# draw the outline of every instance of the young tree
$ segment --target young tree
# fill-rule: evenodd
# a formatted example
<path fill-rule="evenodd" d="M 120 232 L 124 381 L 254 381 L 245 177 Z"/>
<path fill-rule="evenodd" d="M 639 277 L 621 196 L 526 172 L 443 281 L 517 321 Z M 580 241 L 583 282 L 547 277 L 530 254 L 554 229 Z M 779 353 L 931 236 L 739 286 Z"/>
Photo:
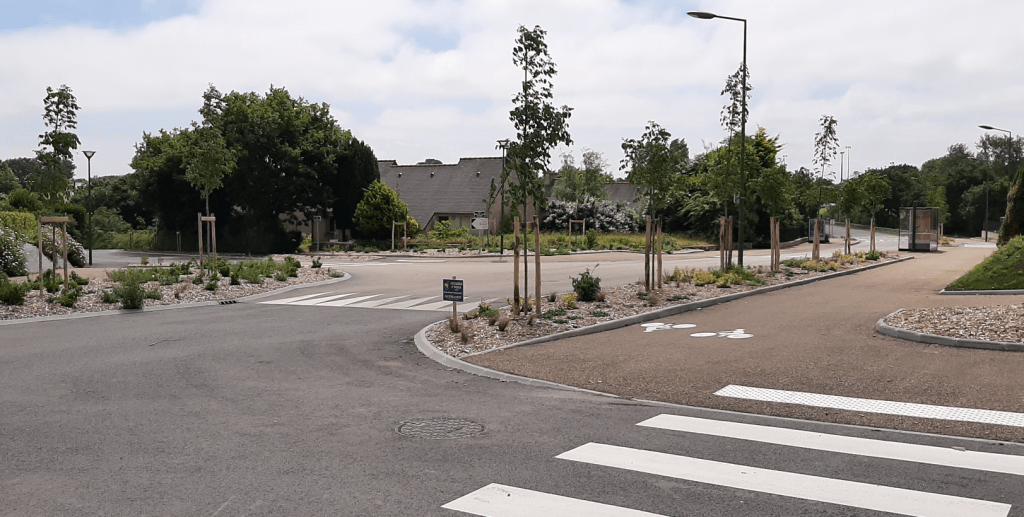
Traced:
<path fill-rule="evenodd" d="M 18 188 L 20 188 L 20 184 L 14 173 L 6 163 L 0 163 L 0 195 L 6 195 Z"/>
<path fill-rule="evenodd" d="M 540 174 L 548 168 L 551 150 L 560 144 L 571 145 L 572 141 L 568 131 L 568 120 L 573 109 L 565 105 L 558 109 L 550 103 L 553 98 L 551 79 L 557 74 L 554 61 L 550 57 L 545 40 L 546 31 L 536 25 L 532 31 L 521 25 L 513 51 L 513 63 L 524 70 L 522 89 L 513 99 L 514 107 L 510 112 L 510 118 L 516 130 L 517 139 L 509 143 L 507 155 L 508 165 L 502 174 L 507 205 L 522 207 L 521 217 L 525 218 L 527 205 L 532 202 L 535 210 L 545 202 L 544 184 Z M 515 174 L 515 181 L 508 181 L 511 174 Z"/>
<path fill-rule="evenodd" d="M 607 164 L 600 152 L 584 148 L 582 166 L 578 168 L 572 155 L 568 153 L 562 155 L 562 165 L 558 172 L 558 179 L 552 191 L 552 196 L 559 200 L 571 203 L 581 203 L 588 199 L 604 200 L 608 199 L 608 191 L 605 185 L 614 179 L 603 171 Z"/>
<path fill-rule="evenodd" d="M 646 213 L 656 218 L 665 207 L 672 193 L 674 184 L 686 163 L 678 145 L 674 153 L 670 144 L 671 134 L 655 122 L 651 120 L 646 127 L 645 132 L 639 140 L 624 138 L 621 146 L 625 154 L 619 169 L 627 172 L 627 179 L 638 191 L 640 198 L 646 200 Z"/>
<path fill-rule="evenodd" d="M 74 171 L 65 164 L 73 158 L 72 151 L 76 149 L 80 143 L 78 136 L 72 131 L 77 128 L 76 113 L 79 108 L 77 101 L 68 85 L 61 85 L 57 90 L 47 87 L 47 94 L 44 100 L 44 123 L 50 130 L 39 136 L 40 149 L 36 151 L 37 157 L 42 164 L 41 172 L 33 185 L 33 190 L 41 194 L 44 199 L 51 203 L 66 202 L 69 194 L 70 180 Z"/>
<path fill-rule="evenodd" d="M 839 141 L 836 132 L 837 121 L 831 115 L 823 115 L 819 121 L 822 129 L 815 136 L 815 148 L 814 163 L 822 167 L 821 178 L 826 177 L 826 170 L 829 164 L 836 154 Z M 833 178 L 835 173 L 829 172 L 828 177 Z M 820 197 L 820 188 L 819 190 L 819 199 Z"/>
<path fill-rule="evenodd" d="M 722 107 L 721 114 L 721 122 L 724 129 L 729 132 L 730 139 L 734 133 L 740 132 L 743 121 L 749 113 L 745 108 L 742 91 L 745 77 L 746 81 L 746 99 L 751 99 L 750 91 L 754 89 L 749 80 L 749 70 L 741 64 L 735 73 L 727 77 L 725 86 L 720 95 L 727 95 L 730 102 Z"/>
<path fill-rule="evenodd" d="M 216 128 L 209 126 L 200 126 L 196 124 L 191 132 L 192 137 L 189 142 L 185 164 L 185 179 L 200 192 L 201 197 L 205 202 L 207 216 L 210 216 L 209 197 L 212 191 L 223 186 L 223 179 L 233 171 L 235 167 L 234 154 L 229 150 L 223 137 Z"/>

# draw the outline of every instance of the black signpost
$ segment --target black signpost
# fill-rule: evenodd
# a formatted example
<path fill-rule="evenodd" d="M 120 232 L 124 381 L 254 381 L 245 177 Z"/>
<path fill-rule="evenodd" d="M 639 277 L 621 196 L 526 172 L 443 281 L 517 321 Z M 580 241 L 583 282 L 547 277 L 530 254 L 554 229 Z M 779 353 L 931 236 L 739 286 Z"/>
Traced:
<path fill-rule="evenodd" d="M 443 279 L 443 301 L 453 301 L 453 320 L 457 318 L 457 303 L 464 301 L 463 297 L 464 291 L 464 281 L 452 277 L 452 279 Z"/>

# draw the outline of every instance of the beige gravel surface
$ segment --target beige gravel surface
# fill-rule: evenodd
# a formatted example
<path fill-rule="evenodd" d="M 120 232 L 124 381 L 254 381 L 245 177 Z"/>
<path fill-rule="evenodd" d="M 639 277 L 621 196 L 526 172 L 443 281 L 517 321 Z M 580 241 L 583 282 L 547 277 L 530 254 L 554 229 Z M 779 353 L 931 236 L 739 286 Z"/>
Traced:
<path fill-rule="evenodd" d="M 728 384 L 872 399 L 1024 413 L 1024 353 L 944 347 L 900 340 L 873 333 L 876 321 L 901 308 L 928 309 L 937 320 L 944 320 L 947 307 L 1020 306 L 1023 296 L 939 296 L 938 291 L 992 253 L 992 249 L 956 247 L 929 254 L 915 254 L 915 259 L 860 273 L 751 297 L 659 320 L 664 323 L 696 325 L 691 329 L 673 329 L 651 332 L 636 326 L 548 343 L 507 349 L 466 358 L 471 363 L 505 372 L 629 397 L 704 407 L 858 425 L 1019 442 L 1024 442 L 1024 428 L 864 413 L 720 397 L 713 394 Z M 748 339 L 696 338 L 691 333 L 741 330 L 754 336 Z"/>

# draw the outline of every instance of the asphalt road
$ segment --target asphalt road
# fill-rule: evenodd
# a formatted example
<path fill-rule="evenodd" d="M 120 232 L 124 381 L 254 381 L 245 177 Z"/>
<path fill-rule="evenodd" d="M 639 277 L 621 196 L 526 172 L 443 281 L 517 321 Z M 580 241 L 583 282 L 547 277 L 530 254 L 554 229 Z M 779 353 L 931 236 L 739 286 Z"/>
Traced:
<path fill-rule="evenodd" d="M 904 443 L 929 445 L 933 454 L 959 450 L 1023 456 L 1020 446 L 682 408 L 500 382 L 446 369 L 419 354 L 411 336 L 443 314 L 427 311 L 244 303 L 240 304 L 8 325 L 0 334 L 0 516 L 145 515 L 254 516 L 258 515 L 453 516 L 469 514 L 443 508 L 492 483 L 564 497 L 574 505 L 587 501 L 664 515 L 890 515 L 869 508 L 881 501 L 906 501 L 950 515 L 1022 515 L 1021 475 L 875 456 L 871 454 Z M 769 435 L 771 429 L 800 429 L 820 434 L 874 439 L 860 452 L 835 452 L 690 431 L 675 431 L 636 425 L 661 414 L 690 416 L 711 422 L 732 421 L 766 426 L 755 435 Z M 333 288 L 354 290 L 377 285 L 408 293 L 456 270 L 503 285 L 504 266 L 479 260 L 350 268 L 353 278 Z M 669 464 L 679 458 L 699 465 L 676 477 L 611 466 L 587 459 L 586 452 L 608 446 L 661 453 Z M 458 419 L 447 431 L 469 437 L 434 439 L 399 434 L 431 431 L 430 419 Z M 600 273 L 630 276 L 638 265 L 634 261 L 602 262 Z M 713 468 L 732 469 L 735 481 L 692 477 Z M 828 494 L 856 493 L 863 488 L 868 496 L 842 504 L 827 501 Z M 597 515 L 589 510 L 517 514 L 522 515 Z M 568 260 L 552 272 L 577 271 L 581 264 Z M 524 500 L 521 493 L 502 493 L 510 502 Z M 869 484 L 890 490 L 877 496 Z"/>

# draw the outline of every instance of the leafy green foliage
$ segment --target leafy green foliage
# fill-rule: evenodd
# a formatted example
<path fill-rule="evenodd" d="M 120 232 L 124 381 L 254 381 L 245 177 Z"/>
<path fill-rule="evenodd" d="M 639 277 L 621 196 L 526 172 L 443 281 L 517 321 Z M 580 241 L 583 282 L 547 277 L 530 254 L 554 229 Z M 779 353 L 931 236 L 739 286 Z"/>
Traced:
<path fill-rule="evenodd" d="M 374 181 L 365 191 L 363 198 L 357 205 L 353 219 L 357 230 L 366 238 L 377 239 L 390 238 L 394 222 L 405 222 L 408 217 L 408 206 L 399 197 L 398 193 L 380 181 Z"/>
<path fill-rule="evenodd" d="M 591 302 L 597 300 L 597 295 L 600 290 L 600 278 L 592 275 L 588 268 L 577 278 L 571 278 L 573 289 L 579 300 L 583 302 Z"/>
<path fill-rule="evenodd" d="M 607 182 L 615 181 L 613 177 L 605 172 L 607 164 L 600 152 L 584 148 L 581 166 L 577 166 L 571 153 L 562 154 L 562 164 L 557 173 L 557 180 L 552 190 L 552 196 L 556 199 L 569 203 L 580 203 L 589 199 L 608 200 Z"/>
<path fill-rule="evenodd" d="M 26 282 L 18 283 L 10 281 L 4 276 L 0 276 L 0 303 L 7 305 L 23 305 L 26 298 L 26 294 L 31 288 L 31 284 Z"/>
<path fill-rule="evenodd" d="M 593 229 L 589 229 L 586 233 L 586 245 L 587 249 L 591 249 L 592 250 L 596 248 L 598 239 L 597 236 L 597 231 Z"/>
<path fill-rule="evenodd" d="M 20 183 L 11 168 L 5 163 L 0 162 L 0 196 L 4 196 L 12 192 L 16 189 L 20 188 Z"/>
<path fill-rule="evenodd" d="M 526 206 L 531 200 L 535 206 L 544 206 L 546 202 L 542 172 L 548 170 L 551 150 L 561 144 L 571 145 L 572 141 L 568 131 L 568 120 L 571 116 L 572 109 L 567 106 L 556 108 L 551 103 L 553 96 L 551 79 L 556 75 L 556 66 L 550 55 L 545 41 L 546 31 L 536 25 L 532 30 L 520 25 L 513 52 L 513 64 L 525 70 L 522 89 L 513 99 L 514 108 L 509 112 L 516 131 L 516 140 L 509 142 L 507 153 L 507 167 L 502 171 L 503 193 L 506 205 L 521 208 L 520 217 L 525 218 Z"/>
<path fill-rule="evenodd" d="M 77 101 L 68 85 L 61 85 L 57 90 L 47 87 L 47 94 L 44 100 L 44 123 L 50 130 L 39 136 L 40 149 L 36 152 L 38 160 L 42 163 L 41 173 L 33 180 L 33 190 L 41 194 L 42 198 L 50 202 L 66 201 L 69 196 L 70 180 L 73 176 L 73 170 L 66 165 L 73 157 L 72 151 L 78 148 L 80 140 L 73 130 L 77 128 L 76 113 L 79 108 Z"/>
<path fill-rule="evenodd" d="M 434 229 L 427 233 L 429 239 L 438 241 L 447 242 L 459 239 L 466 239 L 470 237 L 468 228 L 464 227 L 452 228 L 450 221 L 439 221 L 434 224 Z"/>
<path fill-rule="evenodd" d="M 625 156 L 619 169 L 627 172 L 627 180 L 638 189 L 640 197 L 646 200 L 648 215 L 657 216 L 666 206 L 677 179 L 689 157 L 679 150 L 678 143 L 674 150 L 670 142 L 671 134 L 655 122 L 650 120 L 640 140 L 624 139 L 622 145 Z"/>
<path fill-rule="evenodd" d="M 11 192 L 4 203 L 6 209 L 24 212 L 37 212 L 43 210 L 43 204 L 36 193 L 23 188 L 18 188 Z"/>

